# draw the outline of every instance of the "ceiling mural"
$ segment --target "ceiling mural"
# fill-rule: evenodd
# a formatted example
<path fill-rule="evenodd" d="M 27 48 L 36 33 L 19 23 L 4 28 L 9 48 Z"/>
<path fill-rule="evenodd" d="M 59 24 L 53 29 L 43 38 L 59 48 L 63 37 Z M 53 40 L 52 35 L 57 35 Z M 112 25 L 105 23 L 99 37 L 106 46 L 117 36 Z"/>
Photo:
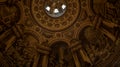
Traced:
<path fill-rule="evenodd" d="M 97 0 L 0 0 L 0 67 L 119 67 L 120 65 L 120 22 L 120 5 L 119 7 L 120 1 L 118 0 L 103 0 L 105 1 Z"/>

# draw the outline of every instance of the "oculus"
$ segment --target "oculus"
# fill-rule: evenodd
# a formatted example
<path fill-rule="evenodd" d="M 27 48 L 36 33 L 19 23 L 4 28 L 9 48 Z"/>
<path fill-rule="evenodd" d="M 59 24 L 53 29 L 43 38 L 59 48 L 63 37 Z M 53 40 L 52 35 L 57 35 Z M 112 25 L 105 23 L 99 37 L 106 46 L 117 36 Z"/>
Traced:
<path fill-rule="evenodd" d="M 63 15 L 66 11 L 66 9 L 67 5 L 66 5 L 65 1 L 55 0 L 51 0 L 45 3 L 45 8 L 44 6 L 45 10 L 45 11 L 49 16 L 54 17 L 59 17 Z M 48 2 L 49 2 L 49 3 L 48 4 Z"/>
<path fill-rule="evenodd" d="M 39 26 L 45 29 L 52 31 L 59 31 L 64 30 L 73 25 L 78 17 L 79 16 L 80 8 L 80 0 L 32 0 L 31 5 L 31 14 L 34 19 Z"/>

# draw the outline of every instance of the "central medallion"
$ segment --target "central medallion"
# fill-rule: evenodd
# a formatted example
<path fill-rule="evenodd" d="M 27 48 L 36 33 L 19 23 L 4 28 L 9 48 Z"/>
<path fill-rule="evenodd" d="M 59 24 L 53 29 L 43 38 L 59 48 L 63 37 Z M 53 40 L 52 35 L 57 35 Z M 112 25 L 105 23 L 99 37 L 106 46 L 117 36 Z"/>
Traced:
<path fill-rule="evenodd" d="M 32 0 L 31 5 L 31 12 L 32 16 L 36 22 L 37 22 L 39 26 L 45 29 L 52 31 L 60 31 L 66 29 L 71 26 L 75 23 L 78 16 L 79 16 L 80 6 L 80 0 Z"/>
<path fill-rule="evenodd" d="M 45 8 L 44 8 L 46 13 L 50 16 L 55 18 L 58 17 L 62 16 L 65 12 L 66 10 L 67 5 L 66 5 L 65 1 L 61 0 L 48 0 L 50 1 L 46 1 L 45 4 Z"/>

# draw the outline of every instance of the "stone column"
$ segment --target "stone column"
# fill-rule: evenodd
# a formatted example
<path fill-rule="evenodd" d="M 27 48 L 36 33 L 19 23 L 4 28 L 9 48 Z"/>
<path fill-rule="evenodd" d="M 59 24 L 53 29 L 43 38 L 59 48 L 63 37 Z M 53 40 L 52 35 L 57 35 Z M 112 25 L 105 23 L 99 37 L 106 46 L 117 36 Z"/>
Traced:
<path fill-rule="evenodd" d="M 79 50 L 82 57 L 84 61 L 89 63 L 92 64 L 92 63 L 85 51 L 82 49 Z"/>
<path fill-rule="evenodd" d="M 79 45 L 79 41 L 77 41 L 73 43 L 72 44 L 70 47 L 73 57 L 76 67 L 81 67 L 81 64 L 78 58 L 76 51 L 81 48 L 81 45 Z"/>
<path fill-rule="evenodd" d="M 60 67 L 64 67 L 63 66 L 64 60 L 63 62 L 64 56 L 64 50 L 61 46 L 59 49 L 59 59 Z"/>
<path fill-rule="evenodd" d="M 48 67 L 48 55 L 47 54 L 43 56 L 42 65 L 42 67 Z"/>
<path fill-rule="evenodd" d="M 4 32 L 4 33 L 0 35 L 0 41 L 4 40 L 5 38 L 6 40 L 6 36 L 7 37 L 12 33 L 10 29 Z"/>
<path fill-rule="evenodd" d="M 80 61 L 79 60 L 77 56 L 77 53 L 72 52 L 74 53 L 72 53 L 76 67 L 81 67 Z"/>
<path fill-rule="evenodd" d="M 99 30 L 108 37 L 113 41 L 115 42 L 116 38 L 114 35 L 105 29 L 103 28 L 99 29 Z"/>
<path fill-rule="evenodd" d="M 42 61 L 42 67 L 48 67 L 48 60 L 49 56 L 48 56 L 51 49 L 48 47 L 41 45 L 39 46 L 37 46 L 37 51 L 42 54 L 43 54 L 43 58 L 41 59 Z"/>
<path fill-rule="evenodd" d="M 5 42 L 6 46 L 5 50 L 6 50 L 13 45 L 13 44 L 16 40 L 16 36 L 12 36 L 9 40 Z"/>
<path fill-rule="evenodd" d="M 32 67 L 37 67 L 39 62 L 40 54 L 36 54 L 38 55 L 34 56 L 34 62 Z"/>
<path fill-rule="evenodd" d="M 82 47 L 81 43 L 78 41 L 77 41 L 73 43 L 70 47 L 73 54 L 73 57 L 75 61 L 76 67 L 80 67 L 80 65 L 81 65 L 76 52 L 77 50 L 79 52 L 82 58 L 80 58 L 84 60 L 84 62 L 88 62 L 88 63 L 92 64 L 91 59 L 90 61 L 89 57 Z"/>

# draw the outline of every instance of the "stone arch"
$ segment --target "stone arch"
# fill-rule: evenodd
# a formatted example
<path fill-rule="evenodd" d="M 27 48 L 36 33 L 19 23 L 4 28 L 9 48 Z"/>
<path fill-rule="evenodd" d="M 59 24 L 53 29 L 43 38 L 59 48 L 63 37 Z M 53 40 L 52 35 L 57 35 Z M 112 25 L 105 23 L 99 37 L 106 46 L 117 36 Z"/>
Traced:
<path fill-rule="evenodd" d="M 32 36 L 40 43 L 43 38 L 43 36 L 37 32 L 33 30 L 25 30 L 23 35 L 31 35 Z"/>
<path fill-rule="evenodd" d="M 84 28 L 88 26 L 92 26 L 90 22 L 84 22 L 86 23 L 81 23 L 78 29 L 76 29 L 74 38 L 79 40 L 79 37 L 78 37 L 80 33 Z"/>
<path fill-rule="evenodd" d="M 68 44 L 66 42 L 62 41 L 56 41 L 58 42 L 54 42 L 51 47 L 51 51 L 49 57 L 49 61 L 48 59 L 49 63 L 48 61 L 48 67 L 55 67 L 53 66 L 57 67 L 55 66 L 67 67 L 71 67 L 69 66 L 74 67 L 75 65 L 74 64 L 74 60 L 72 56 L 71 50 L 69 48 Z"/>
<path fill-rule="evenodd" d="M 64 44 L 67 46 L 69 45 L 64 41 L 56 41 L 58 42 L 54 42 L 51 47 L 55 46 L 57 44 L 61 44 L 59 45 Z"/>
<path fill-rule="evenodd" d="M 39 41 L 39 39 L 37 34 L 32 31 L 28 31 L 30 32 L 25 32 L 24 35 L 29 35 L 36 39 L 38 43 Z"/>
<path fill-rule="evenodd" d="M 65 38 L 61 38 L 57 39 L 59 38 L 55 38 L 50 40 L 49 39 L 48 46 L 50 47 L 55 43 L 60 41 L 63 42 L 68 43 L 66 44 L 70 47 L 71 46 L 70 41 L 70 40 Z"/>

